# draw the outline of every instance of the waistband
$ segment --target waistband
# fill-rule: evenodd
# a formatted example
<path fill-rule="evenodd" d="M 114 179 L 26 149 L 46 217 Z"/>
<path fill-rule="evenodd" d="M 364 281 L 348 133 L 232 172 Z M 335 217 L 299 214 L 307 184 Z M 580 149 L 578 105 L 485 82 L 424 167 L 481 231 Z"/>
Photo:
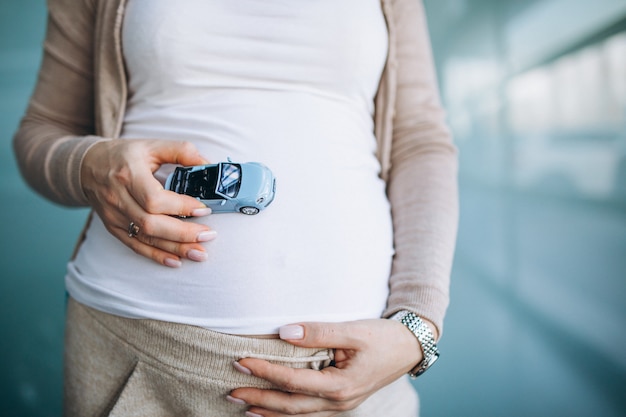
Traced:
<path fill-rule="evenodd" d="M 163 365 L 188 373 L 219 379 L 227 383 L 232 382 L 239 377 L 233 373 L 232 362 L 244 358 L 258 358 L 296 368 L 321 369 L 328 366 L 333 357 L 332 349 L 305 348 L 294 346 L 282 340 L 248 337 L 220 333 L 196 326 L 145 319 L 132 319 L 108 314 L 81 304 L 70 297 L 68 301 L 68 316 L 80 320 L 90 320 L 124 343 L 131 346 L 143 360 L 147 360 L 158 366 Z"/>

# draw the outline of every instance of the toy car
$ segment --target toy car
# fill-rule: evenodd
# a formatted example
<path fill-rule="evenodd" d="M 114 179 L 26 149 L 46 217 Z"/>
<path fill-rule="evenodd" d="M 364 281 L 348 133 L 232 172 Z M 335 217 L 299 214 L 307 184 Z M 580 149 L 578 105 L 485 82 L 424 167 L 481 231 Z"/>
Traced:
<path fill-rule="evenodd" d="M 211 208 L 214 213 L 227 212 L 238 212 L 248 215 L 255 215 L 265 208 L 274 200 L 276 183 L 273 173 L 265 165 L 256 162 L 240 163 L 234 163 L 230 161 L 221 163 L 187 167 L 177 167 L 173 173 L 168 176 L 165 185 L 165 189 L 197 198 Z"/>

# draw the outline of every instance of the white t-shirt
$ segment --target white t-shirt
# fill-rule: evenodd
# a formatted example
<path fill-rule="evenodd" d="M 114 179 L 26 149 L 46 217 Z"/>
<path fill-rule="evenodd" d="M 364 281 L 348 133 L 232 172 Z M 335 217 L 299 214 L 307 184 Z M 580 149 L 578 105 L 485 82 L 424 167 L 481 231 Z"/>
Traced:
<path fill-rule="evenodd" d="M 218 238 L 205 244 L 209 259 L 205 262 L 184 261 L 182 268 L 170 269 L 138 255 L 108 233 L 96 215 L 77 256 L 69 265 L 66 285 L 72 297 L 97 309 L 127 317 L 148 318 L 191 324 L 233 334 L 274 334 L 281 325 L 301 321 L 340 321 L 379 317 L 386 304 L 393 247 L 390 211 L 375 152 L 376 144 L 373 132 L 373 102 L 387 53 L 387 31 L 379 0 L 179 0 L 130 0 L 124 19 L 122 43 L 129 80 L 129 99 L 121 137 L 192 140 L 204 156 L 215 162 L 231 158 L 234 162 L 259 161 L 270 167 L 277 178 L 276 199 L 259 215 L 221 214 L 186 220 L 205 223 L 218 232 Z M 162 180 L 173 167 L 163 167 L 156 175 Z"/>

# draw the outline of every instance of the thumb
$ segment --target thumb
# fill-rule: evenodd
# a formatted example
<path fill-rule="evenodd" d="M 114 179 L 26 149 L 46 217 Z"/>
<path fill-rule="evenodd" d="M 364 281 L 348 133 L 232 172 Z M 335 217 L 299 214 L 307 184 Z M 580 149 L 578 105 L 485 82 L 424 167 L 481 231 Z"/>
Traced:
<path fill-rule="evenodd" d="M 160 141 L 155 149 L 153 149 L 153 157 L 155 157 L 158 164 L 162 164 L 166 163 L 177 164 L 185 166 L 200 165 L 208 164 L 209 161 L 201 155 L 193 143 L 185 141 Z"/>
<path fill-rule="evenodd" d="M 335 323 L 317 322 L 292 324 L 284 326 L 279 329 L 279 335 L 281 339 L 291 344 L 303 347 L 320 348 L 331 348 L 356 349 L 362 344 L 363 336 L 367 334 L 367 329 L 363 321 Z"/>

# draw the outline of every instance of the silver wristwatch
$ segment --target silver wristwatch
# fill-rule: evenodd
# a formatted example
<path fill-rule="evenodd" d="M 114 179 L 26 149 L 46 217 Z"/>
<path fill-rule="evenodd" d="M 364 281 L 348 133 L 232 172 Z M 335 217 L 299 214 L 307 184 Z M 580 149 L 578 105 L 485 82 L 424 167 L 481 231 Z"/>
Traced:
<path fill-rule="evenodd" d="M 423 360 L 414 367 L 408 374 L 413 378 L 418 377 L 431 367 L 439 357 L 439 353 L 434 336 L 429 326 L 425 324 L 421 318 L 415 314 L 407 310 L 403 310 L 390 316 L 390 319 L 398 321 L 407 327 L 416 337 L 423 353 Z"/>

